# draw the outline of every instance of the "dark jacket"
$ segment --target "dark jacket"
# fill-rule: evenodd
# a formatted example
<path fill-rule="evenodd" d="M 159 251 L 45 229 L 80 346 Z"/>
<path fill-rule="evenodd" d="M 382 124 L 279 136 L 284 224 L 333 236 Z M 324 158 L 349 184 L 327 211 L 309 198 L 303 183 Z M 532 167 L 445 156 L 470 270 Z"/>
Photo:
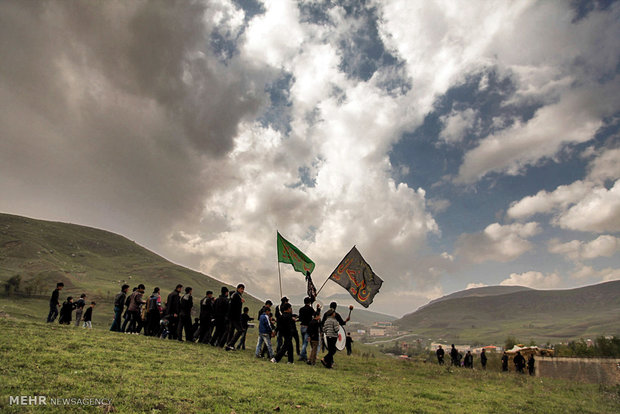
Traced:
<path fill-rule="evenodd" d="M 140 290 L 137 290 L 131 294 L 128 299 L 129 299 L 129 303 L 128 310 L 132 312 L 139 312 L 143 303 L 144 303 L 142 299 L 144 293 L 139 291 Z"/>
<path fill-rule="evenodd" d="M 267 315 L 261 315 L 259 318 L 259 333 L 262 334 L 271 334 L 272 330 L 271 324 L 269 320 L 269 316 Z"/>
<path fill-rule="evenodd" d="M 72 317 L 72 312 L 75 308 L 75 304 L 71 302 L 65 301 L 62 306 L 60 312 L 60 316 L 59 320 L 65 323 L 71 321 Z"/>
<path fill-rule="evenodd" d="M 284 337 L 292 337 L 296 331 L 295 322 L 292 317 L 292 313 L 283 312 L 278 322 L 278 332 Z"/>
<path fill-rule="evenodd" d="M 220 320 L 224 320 L 228 316 L 229 302 L 227 295 L 220 295 L 215 301 L 213 306 L 214 310 L 214 318 Z"/>
<path fill-rule="evenodd" d="M 251 318 L 248 313 L 243 313 L 240 318 L 242 327 L 244 330 L 248 328 L 249 321 L 254 320 L 254 318 Z"/>
<path fill-rule="evenodd" d="M 193 306 L 193 299 L 192 295 L 188 293 L 183 296 L 180 300 L 180 310 L 179 314 L 182 315 L 191 315 L 191 311 Z"/>
<path fill-rule="evenodd" d="M 165 314 L 173 316 L 175 314 L 179 315 L 180 311 L 180 296 L 178 291 L 174 290 L 168 295 L 167 300 Z"/>
<path fill-rule="evenodd" d="M 201 300 L 200 305 L 200 318 L 201 322 L 205 321 L 209 323 L 213 316 L 213 299 L 206 296 Z"/>
<path fill-rule="evenodd" d="M 50 300 L 50 305 L 51 307 L 55 307 L 59 305 L 60 304 L 59 299 L 59 294 L 60 290 L 59 289 L 55 289 L 52 294 Z"/>
<path fill-rule="evenodd" d="M 240 316 L 241 318 L 243 304 L 242 299 L 242 295 L 236 290 L 232 295 L 230 299 L 229 312 L 229 320 L 240 321 Z"/>
<path fill-rule="evenodd" d="M 320 328 L 320 321 L 316 320 L 317 319 L 312 319 L 309 324 L 307 330 L 307 334 L 308 334 L 311 341 L 317 341 L 319 340 Z"/>
<path fill-rule="evenodd" d="M 86 304 L 84 299 L 80 298 L 76 303 L 75 307 L 77 308 L 75 309 L 82 309 L 84 308 Z"/>
<path fill-rule="evenodd" d="M 311 305 L 304 305 L 299 311 L 299 318 L 300 324 L 301 326 L 305 326 L 307 327 L 312 319 L 313 319 L 315 311 L 314 310 Z"/>
<path fill-rule="evenodd" d="M 118 307 L 122 311 L 125 304 L 126 297 L 126 293 L 122 291 L 116 295 L 114 301 L 114 307 Z"/>
<path fill-rule="evenodd" d="M 88 307 L 85 312 L 83 318 L 84 322 L 87 322 L 92 321 L 92 307 Z"/>

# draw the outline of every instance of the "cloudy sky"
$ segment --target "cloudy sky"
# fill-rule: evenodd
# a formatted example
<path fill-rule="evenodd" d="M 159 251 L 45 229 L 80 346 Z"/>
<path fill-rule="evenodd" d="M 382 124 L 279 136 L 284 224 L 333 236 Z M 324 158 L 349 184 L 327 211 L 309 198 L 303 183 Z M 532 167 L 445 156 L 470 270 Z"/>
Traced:
<path fill-rule="evenodd" d="M 173 261 L 231 283 L 245 282 L 249 292 L 261 298 L 277 299 L 276 228 L 317 263 L 313 277 L 319 286 L 354 244 L 385 282 L 371 309 L 399 316 L 441 295 L 479 285 L 516 284 L 544 289 L 582 286 L 620 277 L 620 2 L 606 1 L 321 1 L 253 0 L 61 2 L 0 2 L 0 212 L 84 224 L 119 233 Z M 289 266 L 281 266 L 285 295 L 303 295 L 303 278 Z M 324 296 L 347 293 L 330 281 Z"/>

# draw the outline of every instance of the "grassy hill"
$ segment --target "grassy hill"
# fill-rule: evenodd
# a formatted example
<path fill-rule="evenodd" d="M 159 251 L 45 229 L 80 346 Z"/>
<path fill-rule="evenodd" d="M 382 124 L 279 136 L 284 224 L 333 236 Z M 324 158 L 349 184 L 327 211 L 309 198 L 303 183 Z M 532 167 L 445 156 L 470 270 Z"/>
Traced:
<path fill-rule="evenodd" d="M 395 323 L 402 328 L 431 337 L 457 341 L 491 341 L 502 342 L 509 334 L 523 341 L 532 339 L 543 343 L 547 341 L 556 343 L 562 340 L 584 337 L 592 337 L 603 334 L 616 335 L 620 334 L 620 324 L 617 319 L 620 312 L 620 280 L 568 290 L 524 290 L 506 294 L 486 296 L 458 297 L 433 303 L 413 313 L 406 315 Z"/>
<path fill-rule="evenodd" d="M 589 413 L 618 412 L 618 388 L 498 372 L 440 367 L 434 364 L 415 363 L 372 354 L 356 344 L 353 356 L 337 353 L 335 368 L 329 371 L 321 366 L 275 364 L 254 357 L 251 351 L 228 352 L 206 345 L 163 340 L 156 338 L 32 322 L 0 317 L 0 348 L 3 362 L 0 366 L 3 385 L 0 389 L 0 411 L 4 413 L 21 412 L 61 412 L 72 411 L 134 413 L 140 412 L 163 413 L 268 413 L 272 412 L 321 413 L 464 413 L 537 413 L 570 412 Z M 94 398 L 111 400 L 111 405 L 100 407 L 65 406 L 29 407 L 11 406 L 9 397 L 18 395 L 60 398 Z"/>
<path fill-rule="evenodd" d="M 232 287 L 209 276 L 172 263 L 122 236 L 106 231 L 78 225 L 39 220 L 0 213 L 0 283 L 20 274 L 22 290 L 31 289 L 31 293 L 42 295 L 47 299 L 58 282 L 66 284 L 60 298 L 87 293 L 89 300 L 94 300 L 105 306 L 106 318 L 111 317 L 110 303 L 122 284 L 126 283 L 133 287 L 141 283 L 145 285 L 149 294 L 155 286 L 160 287 L 164 298 L 178 283 L 194 287 L 194 295 L 201 299 L 207 289 L 218 294 L 222 285 Z M 4 304 L 4 311 L 11 314 L 37 315 L 40 319 L 40 312 L 47 313 L 47 300 L 36 300 L 36 296 Z M 246 294 L 246 305 L 257 311 L 262 302 Z M 100 306 L 94 317 L 102 317 L 102 311 Z"/>

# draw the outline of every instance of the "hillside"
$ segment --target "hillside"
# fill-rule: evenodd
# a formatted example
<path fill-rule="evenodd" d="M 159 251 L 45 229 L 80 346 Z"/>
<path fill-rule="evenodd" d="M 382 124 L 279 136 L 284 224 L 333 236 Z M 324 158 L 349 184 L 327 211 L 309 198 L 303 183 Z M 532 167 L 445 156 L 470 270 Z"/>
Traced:
<path fill-rule="evenodd" d="M 553 343 L 563 340 L 600 335 L 620 335 L 620 323 L 617 318 L 620 313 L 620 280 L 568 290 L 525 290 L 507 294 L 487 296 L 459 297 L 436 302 L 407 315 L 395 322 L 399 327 L 429 337 L 458 341 L 492 341 L 501 342 L 510 335 L 522 340 L 549 341 Z"/>
<path fill-rule="evenodd" d="M 194 295 L 202 297 L 207 289 L 219 293 L 221 286 L 225 284 L 209 276 L 172 263 L 122 236 L 102 230 L 71 224 L 46 221 L 5 214 L 0 214 L 0 281 L 4 282 L 11 277 L 19 274 L 22 279 L 22 290 L 29 289 L 35 294 L 49 295 L 57 282 L 62 281 L 65 285 L 62 296 L 85 292 L 94 300 L 106 302 L 110 301 L 124 282 L 132 286 L 142 283 L 147 287 L 147 293 L 155 286 L 159 286 L 165 295 L 179 283 L 194 287 Z M 258 308 L 260 301 L 246 294 L 246 299 L 251 308 Z"/>
<path fill-rule="evenodd" d="M 486 286 L 484 287 L 467 289 L 450 294 L 431 301 L 419 309 L 421 309 L 432 304 L 446 300 L 467 297 L 474 297 L 491 296 L 507 294 L 527 290 L 532 290 L 531 288 L 520 286 Z"/>

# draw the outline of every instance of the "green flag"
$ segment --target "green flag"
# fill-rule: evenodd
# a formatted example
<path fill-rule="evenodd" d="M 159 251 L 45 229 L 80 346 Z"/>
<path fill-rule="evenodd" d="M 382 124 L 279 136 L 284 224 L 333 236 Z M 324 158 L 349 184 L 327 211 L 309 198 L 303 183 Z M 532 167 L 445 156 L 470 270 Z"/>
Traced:
<path fill-rule="evenodd" d="M 315 263 L 296 247 L 281 236 L 278 231 L 277 236 L 278 262 L 291 264 L 296 271 L 306 275 L 306 272 L 311 273 L 315 267 Z"/>

